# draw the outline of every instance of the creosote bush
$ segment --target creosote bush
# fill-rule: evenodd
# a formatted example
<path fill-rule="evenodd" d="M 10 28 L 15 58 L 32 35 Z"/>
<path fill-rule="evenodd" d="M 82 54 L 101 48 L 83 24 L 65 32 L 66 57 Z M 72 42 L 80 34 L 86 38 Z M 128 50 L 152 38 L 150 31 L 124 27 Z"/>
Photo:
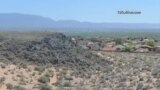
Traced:
<path fill-rule="evenodd" d="M 45 69 L 45 67 L 43 66 L 37 66 L 33 69 L 35 69 L 35 71 L 43 72 Z"/>
<path fill-rule="evenodd" d="M 10 90 L 27 90 L 27 89 L 21 86 L 14 86 L 13 89 Z"/>
<path fill-rule="evenodd" d="M 6 79 L 5 77 L 0 77 L 0 87 Z"/>
<path fill-rule="evenodd" d="M 45 76 L 42 76 L 37 80 L 41 83 L 46 83 L 50 82 L 50 81 L 49 77 Z"/>
<path fill-rule="evenodd" d="M 63 87 L 71 87 L 71 83 L 69 82 L 64 82 L 63 85 Z"/>
<path fill-rule="evenodd" d="M 67 75 L 66 77 L 65 75 L 65 80 L 69 80 L 70 81 L 74 79 L 72 77 Z"/>
<path fill-rule="evenodd" d="M 53 90 L 51 86 L 47 84 L 42 84 L 40 88 L 40 90 Z"/>
<path fill-rule="evenodd" d="M 10 83 L 7 83 L 6 85 L 8 90 L 12 90 L 14 86 Z"/>
<path fill-rule="evenodd" d="M 27 90 L 27 89 L 21 86 L 15 86 L 9 83 L 6 84 L 8 90 Z"/>

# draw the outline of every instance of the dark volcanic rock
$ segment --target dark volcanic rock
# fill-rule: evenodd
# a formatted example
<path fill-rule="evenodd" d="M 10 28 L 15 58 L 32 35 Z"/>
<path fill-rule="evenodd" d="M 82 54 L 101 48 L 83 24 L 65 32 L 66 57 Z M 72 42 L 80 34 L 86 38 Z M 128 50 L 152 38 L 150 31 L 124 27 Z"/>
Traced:
<path fill-rule="evenodd" d="M 100 69 L 102 65 L 103 66 L 107 66 L 105 62 L 104 64 L 105 61 L 102 62 L 102 59 L 92 54 L 91 52 L 84 50 L 77 45 L 73 42 L 72 43 L 71 37 L 66 37 L 65 35 L 56 33 L 57 34 L 52 34 L 44 38 L 43 40 L 39 41 L 21 42 L 19 42 L 15 40 L 9 41 L 11 42 L 6 43 L 0 47 L 0 52 L 4 51 L 3 52 L 4 54 L 8 54 L 4 56 L 10 61 L 18 63 L 23 62 L 33 64 L 42 65 L 46 65 L 48 64 L 60 66 L 65 66 L 73 68 L 75 67 L 78 69 L 86 70 L 85 69 L 85 68 L 90 69 Z M 12 57 L 10 60 L 9 57 Z"/>

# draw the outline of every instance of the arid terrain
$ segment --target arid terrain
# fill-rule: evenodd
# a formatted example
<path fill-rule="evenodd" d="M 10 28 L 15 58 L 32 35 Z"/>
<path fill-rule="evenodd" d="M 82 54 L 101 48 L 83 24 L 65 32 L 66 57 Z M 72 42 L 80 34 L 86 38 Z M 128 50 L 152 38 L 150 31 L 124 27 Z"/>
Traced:
<path fill-rule="evenodd" d="M 13 33 L 2 32 L 0 35 L 0 90 L 160 90 L 160 53 L 152 52 L 143 53 L 131 52 L 109 52 L 98 50 L 84 49 L 80 43 L 75 42 L 75 38 L 59 33 L 36 32 L 24 33 Z M 80 41 L 87 41 L 81 38 Z"/>

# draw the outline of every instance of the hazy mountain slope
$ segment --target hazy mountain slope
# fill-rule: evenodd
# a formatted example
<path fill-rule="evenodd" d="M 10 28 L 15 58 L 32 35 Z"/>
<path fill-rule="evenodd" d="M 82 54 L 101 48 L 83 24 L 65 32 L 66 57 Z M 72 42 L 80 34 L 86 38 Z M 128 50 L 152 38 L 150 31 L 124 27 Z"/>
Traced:
<path fill-rule="evenodd" d="M 86 22 L 82 22 L 71 20 L 63 20 L 55 21 L 50 18 L 44 17 L 33 15 L 29 15 L 13 13 L 9 13 L 7 14 L 0 14 L 0 28 L 10 28 L 8 29 L 15 28 L 70 28 L 74 29 L 75 28 L 84 29 L 84 32 L 86 28 L 94 29 L 96 31 L 97 31 L 96 29 L 101 29 L 103 31 L 110 29 L 113 29 L 115 31 L 120 31 L 126 29 L 156 29 L 160 29 L 160 24 L 153 24 L 137 23 L 96 23 Z"/>
<path fill-rule="evenodd" d="M 25 28 L 25 27 L 29 28 L 33 28 L 46 27 L 51 27 L 54 21 L 52 19 L 39 16 L 32 15 L 16 14 L 12 13 L 14 14 L 0 14 L 0 27 L 15 28 Z"/>

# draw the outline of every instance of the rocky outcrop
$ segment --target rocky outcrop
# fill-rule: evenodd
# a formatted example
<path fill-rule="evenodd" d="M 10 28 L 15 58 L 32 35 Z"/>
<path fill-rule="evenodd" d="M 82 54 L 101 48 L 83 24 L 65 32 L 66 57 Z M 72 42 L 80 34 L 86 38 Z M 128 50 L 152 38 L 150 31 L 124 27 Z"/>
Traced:
<path fill-rule="evenodd" d="M 84 68 L 91 69 L 100 69 L 102 65 L 106 66 L 107 62 L 105 65 L 104 60 L 102 63 L 102 59 L 99 57 L 95 55 L 94 55 L 90 52 L 83 49 L 77 45 L 73 42 L 72 41 L 71 37 L 68 37 L 60 33 L 57 33 L 49 35 L 40 41 L 21 42 L 15 41 L 17 40 L 12 40 L 0 46 L 0 52 L 4 52 L 0 54 L 6 58 L 5 62 L 7 61 L 17 63 L 21 63 L 19 62 L 26 63 L 40 65 L 48 65 L 65 66 L 73 68 L 75 67 L 78 69 L 86 69 Z"/>

